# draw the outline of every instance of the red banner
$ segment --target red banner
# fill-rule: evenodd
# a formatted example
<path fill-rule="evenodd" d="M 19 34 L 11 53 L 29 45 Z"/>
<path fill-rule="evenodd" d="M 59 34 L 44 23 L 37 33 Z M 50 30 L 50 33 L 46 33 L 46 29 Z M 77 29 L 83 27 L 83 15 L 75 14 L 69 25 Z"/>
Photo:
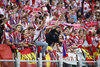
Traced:
<path fill-rule="evenodd" d="M 33 51 L 29 48 L 25 49 L 19 51 L 20 53 L 20 60 L 34 60 L 35 61 L 36 60 L 36 56 L 34 52 L 33 54 Z M 20 67 L 37 67 L 37 62 L 31 63 L 33 62 L 28 63 L 30 62 L 21 62 Z"/>

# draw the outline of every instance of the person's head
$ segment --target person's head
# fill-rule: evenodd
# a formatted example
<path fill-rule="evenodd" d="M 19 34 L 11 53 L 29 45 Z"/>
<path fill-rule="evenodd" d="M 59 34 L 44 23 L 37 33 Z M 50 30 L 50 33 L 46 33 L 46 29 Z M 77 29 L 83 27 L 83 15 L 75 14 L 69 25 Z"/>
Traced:
<path fill-rule="evenodd" d="M 91 20 L 88 18 L 85 20 L 88 22 Z"/>
<path fill-rule="evenodd" d="M 60 3 L 58 1 L 57 6 L 58 8 Z"/>
<path fill-rule="evenodd" d="M 4 17 L 1 13 L 0 16 L 0 26 L 3 21 L 4 19 Z"/>
<path fill-rule="evenodd" d="M 64 3 L 61 3 L 61 8 L 65 7 L 64 6 Z"/>
<path fill-rule="evenodd" d="M 2 14 L 0 14 L 0 19 L 4 17 L 4 15 Z"/>
<path fill-rule="evenodd" d="M 55 1 L 52 1 L 52 6 L 55 6 Z"/>
<path fill-rule="evenodd" d="M 81 15 L 81 12 L 79 10 L 78 15 Z"/>
<path fill-rule="evenodd" d="M 27 35 L 28 34 L 28 30 L 26 29 L 24 30 L 23 31 L 23 35 Z"/>
<path fill-rule="evenodd" d="M 75 1 L 73 1 L 72 0 L 71 5 L 74 5 L 75 3 Z"/>
<path fill-rule="evenodd" d="M 86 35 L 82 35 L 84 36 L 82 37 L 85 42 L 86 39 Z"/>
<path fill-rule="evenodd" d="M 59 42 L 63 42 L 64 38 L 60 33 L 59 38 Z"/>
<path fill-rule="evenodd" d="M 28 27 L 28 33 L 30 33 L 34 31 L 34 28 L 32 27 Z"/>
<path fill-rule="evenodd" d="M 59 32 L 60 32 L 60 27 L 56 27 L 56 31 Z"/>
<path fill-rule="evenodd" d="M 69 30 L 66 26 L 64 33 L 64 34 L 68 35 L 69 34 Z"/>
<path fill-rule="evenodd" d="M 27 20 L 24 16 L 23 21 L 24 22 L 28 21 Z"/>
<path fill-rule="evenodd" d="M 26 1 L 26 5 L 29 5 L 29 1 Z"/>
<path fill-rule="evenodd" d="M 100 38 L 100 27 L 99 29 L 97 29 L 96 33 Z"/>
<path fill-rule="evenodd" d="M 22 32 L 22 25 L 18 25 L 15 27 L 17 32 Z"/>
<path fill-rule="evenodd" d="M 79 32 L 79 36 L 83 36 L 83 30 L 80 30 Z"/>
<path fill-rule="evenodd" d="M 37 24 L 41 24 L 41 20 L 37 17 L 36 16 L 35 23 Z"/>
<path fill-rule="evenodd" d="M 72 17 L 71 22 L 72 24 L 76 22 L 75 21 Z"/>

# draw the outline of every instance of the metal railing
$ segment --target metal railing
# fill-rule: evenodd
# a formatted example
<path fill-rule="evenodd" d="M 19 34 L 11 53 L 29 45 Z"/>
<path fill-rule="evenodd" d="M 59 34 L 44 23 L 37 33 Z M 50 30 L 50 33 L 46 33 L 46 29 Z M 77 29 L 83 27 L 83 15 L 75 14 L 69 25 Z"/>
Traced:
<path fill-rule="evenodd" d="M 38 62 L 37 66 L 38 64 L 38 67 L 42 67 L 43 64 L 41 63 L 46 62 L 57 62 L 59 67 L 63 67 L 63 63 L 69 64 L 68 63 L 69 61 L 67 61 L 63 60 L 63 54 L 60 54 L 60 58 L 57 60 L 42 60 L 42 54 L 40 52 L 40 58 L 39 56 L 38 60 L 35 61 L 31 60 L 20 60 L 20 55 L 18 51 L 17 56 L 18 57 L 14 60 L 0 60 L 0 62 L 6 62 L 4 61 L 8 62 L 6 61 L 11 62 L 16 62 L 16 67 L 20 67 L 20 63 L 23 62 Z M 71 61 L 72 62 L 76 62 L 77 63 L 77 67 L 81 67 L 85 65 L 87 67 L 86 64 L 83 64 L 88 62 L 91 63 L 96 63 L 96 67 L 100 67 L 100 55 L 98 55 L 98 60 L 96 61 L 81 61 L 83 60 L 75 61 Z"/>

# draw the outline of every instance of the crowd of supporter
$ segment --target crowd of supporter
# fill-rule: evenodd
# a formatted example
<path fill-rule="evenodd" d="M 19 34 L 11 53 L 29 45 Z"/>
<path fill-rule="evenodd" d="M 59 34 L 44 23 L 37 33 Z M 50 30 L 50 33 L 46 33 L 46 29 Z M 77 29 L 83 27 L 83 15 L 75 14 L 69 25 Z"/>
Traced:
<path fill-rule="evenodd" d="M 98 0 L 46 0 L 48 1 L 44 0 L 0 0 L 0 41 L 1 45 L 4 44 L 6 44 L 10 46 L 12 50 L 17 49 L 21 50 L 23 49 L 32 48 L 34 52 L 36 50 L 40 51 L 37 48 L 37 47 L 42 46 L 42 48 L 41 52 L 43 57 L 45 58 L 45 54 L 49 51 L 46 50 L 48 45 L 49 46 L 50 46 L 58 52 L 62 52 L 64 42 L 66 44 L 67 52 L 74 52 L 75 47 L 76 48 L 87 47 L 95 47 L 96 49 L 97 50 L 100 39 L 100 1 Z"/>

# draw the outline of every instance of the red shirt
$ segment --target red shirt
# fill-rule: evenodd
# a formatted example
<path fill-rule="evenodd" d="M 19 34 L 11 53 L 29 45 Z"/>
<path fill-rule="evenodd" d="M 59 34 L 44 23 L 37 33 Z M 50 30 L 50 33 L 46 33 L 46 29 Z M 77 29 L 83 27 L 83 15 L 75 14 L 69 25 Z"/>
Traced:
<path fill-rule="evenodd" d="M 86 34 L 86 39 L 88 43 L 88 44 L 92 44 L 92 39 L 89 33 L 87 36 Z"/>

